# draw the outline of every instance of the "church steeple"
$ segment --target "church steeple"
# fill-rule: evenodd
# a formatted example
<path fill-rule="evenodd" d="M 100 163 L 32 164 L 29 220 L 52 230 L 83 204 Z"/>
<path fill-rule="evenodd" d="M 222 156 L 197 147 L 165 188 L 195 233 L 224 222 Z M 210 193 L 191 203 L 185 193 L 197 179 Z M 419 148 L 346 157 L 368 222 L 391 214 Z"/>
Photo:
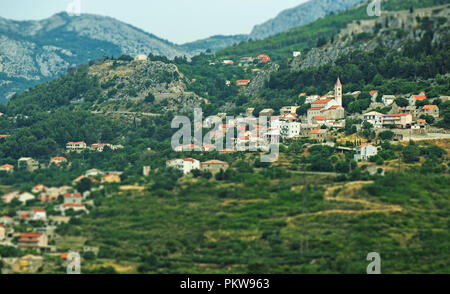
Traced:
<path fill-rule="evenodd" d="M 342 103 L 343 97 L 343 91 L 341 82 L 339 76 L 338 78 L 335 87 L 335 99 L 338 104 L 338 105 L 342 106 L 344 104 Z"/>

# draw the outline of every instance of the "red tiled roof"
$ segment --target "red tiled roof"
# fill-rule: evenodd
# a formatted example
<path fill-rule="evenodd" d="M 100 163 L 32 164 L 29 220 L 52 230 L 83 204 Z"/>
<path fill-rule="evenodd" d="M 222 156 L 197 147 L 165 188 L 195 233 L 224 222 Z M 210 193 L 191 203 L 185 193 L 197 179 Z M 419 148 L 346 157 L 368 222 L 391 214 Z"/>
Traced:
<path fill-rule="evenodd" d="M 264 63 L 270 61 L 270 57 L 268 55 L 260 54 L 262 55 L 258 55 L 257 58 L 259 61 L 260 59 L 260 62 Z"/>
<path fill-rule="evenodd" d="M 327 118 L 323 116 L 315 116 L 314 119 L 317 120 L 326 120 Z"/>
<path fill-rule="evenodd" d="M 37 238 L 41 236 L 43 234 L 39 233 L 20 233 L 19 236 L 21 238 Z"/>
<path fill-rule="evenodd" d="M 325 104 L 333 100 L 331 99 L 320 99 L 322 100 L 317 100 L 311 103 L 314 104 Z"/>
<path fill-rule="evenodd" d="M 406 116 L 409 114 L 386 114 L 388 115 L 383 115 L 383 117 L 397 117 Z"/>
<path fill-rule="evenodd" d="M 63 195 L 65 196 L 64 197 L 68 198 L 71 197 L 76 198 L 80 198 L 83 196 L 79 193 L 67 193 Z"/>
<path fill-rule="evenodd" d="M 360 148 L 367 146 L 374 146 L 370 143 L 364 143 L 359 146 L 357 147 Z"/>
<path fill-rule="evenodd" d="M 236 151 L 229 149 L 224 149 L 218 152 L 227 153 L 232 153 Z"/>
<path fill-rule="evenodd" d="M 434 105 L 424 105 L 422 109 L 425 110 L 434 109 L 438 106 Z"/>
<path fill-rule="evenodd" d="M 204 162 L 204 164 L 227 164 L 227 163 L 222 161 L 216 160 L 212 160 Z"/>
<path fill-rule="evenodd" d="M 425 100 L 428 98 L 426 96 L 422 95 L 413 95 L 413 97 L 417 100 Z"/>
<path fill-rule="evenodd" d="M 252 81 L 250 80 L 237 80 L 236 83 L 239 84 L 248 84 Z"/>
<path fill-rule="evenodd" d="M 68 160 L 64 157 L 58 156 L 57 157 L 53 157 L 51 158 L 52 162 L 53 160 L 62 161 L 66 161 Z"/>
<path fill-rule="evenodd" d="M 85 207 L 85 205 L 83 204 L 65 203 L 67 204 L 62 204 L 62 207 Z"/>

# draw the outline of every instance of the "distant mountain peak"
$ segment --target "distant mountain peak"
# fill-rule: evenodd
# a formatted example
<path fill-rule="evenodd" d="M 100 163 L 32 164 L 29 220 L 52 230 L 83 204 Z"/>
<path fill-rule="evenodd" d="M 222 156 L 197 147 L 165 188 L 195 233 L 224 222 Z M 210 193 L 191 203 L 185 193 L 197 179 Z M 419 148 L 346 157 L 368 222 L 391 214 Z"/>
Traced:
<path fill-rule="evenodd" d="M 250 38 L 255 39 L 263 39 L 288 30 L 292 28 L 308 24 L 333 12 L 333 13 L 338 11 L 345 10 L 355 5 L 365 1 L 366 0 L 311 0 L 296 7 L 282 11 L 278 16 L 260 25 L 256 25 L 253 29 L 250 35 Z"/>

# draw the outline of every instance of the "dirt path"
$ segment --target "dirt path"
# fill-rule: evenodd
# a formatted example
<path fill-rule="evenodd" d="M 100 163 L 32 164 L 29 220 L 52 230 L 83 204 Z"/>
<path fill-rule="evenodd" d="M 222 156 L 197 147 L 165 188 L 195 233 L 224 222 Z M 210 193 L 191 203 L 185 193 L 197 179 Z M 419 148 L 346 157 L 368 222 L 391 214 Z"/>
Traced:
<path fill-rule="evenodd" d="M 305 213 L 286 218 L 287 224 L 293 225 L 293 222 L 297 219 L 305 216 L 326 215 L 336 214 L 355 215 L 374 213 L 383 213 L 387 214 L 404 211 L 402 207 L 398 205 L 395 205 L 361 199 L 356 198 L 358 194 L 365 185 L 374 183 L 370 181 L 361 181 L 357 182 L 352 182 L 337 186 L 335 185 L 327 187 L 324 195 L 325 201 L 332 201 L 346 203 L 356 203 L 362 205 L 363 209 L 333 209 L 310 213 Z"/>
<path fill-rule="evenodd" d="M 364 213 L 379 212 L 386 213 L 399 212 L 403 210 L 402 206 L 389 204 L 378 202 L 374 202 L 363 199 L 358 199 L 353 197 L 366 185 L 374 182 L 368 181 L 365 182 L 361 181 L 359 182 L 353 182 L 345 184 L 342 186 L 333 186 L 328 188 L 325 193 L 325 201 L 332 201 L 352 203 L 358 203 L 364 206 L 365 209 L 360 211 L 349 211 L 347 212 L 360 213 Z M 340 189 L 337 195 L 333 195 L 339 190 Z"/>

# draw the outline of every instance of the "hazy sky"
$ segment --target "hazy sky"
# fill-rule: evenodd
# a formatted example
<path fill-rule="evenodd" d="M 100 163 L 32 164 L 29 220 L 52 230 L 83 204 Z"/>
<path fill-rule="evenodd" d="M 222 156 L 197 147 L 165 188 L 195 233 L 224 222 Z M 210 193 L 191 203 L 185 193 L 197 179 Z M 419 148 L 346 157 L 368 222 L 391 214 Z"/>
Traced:
<path fill-rule="evenodd" d="M 11 19 L 20 20 L 34 20 L 46 18 L 58 12 L 65 11 L 71 1 L 81 1 L 81 13 L 91 13 L 110 16 L 143 29 L 160 37 L 176 43 L 188 42 L 218 34 L 246 34 L 250 32 L 253 26 L 274 17 L 282 10 L 297 6 L 307 0 L 0 0 L 0 16 Z"/>

